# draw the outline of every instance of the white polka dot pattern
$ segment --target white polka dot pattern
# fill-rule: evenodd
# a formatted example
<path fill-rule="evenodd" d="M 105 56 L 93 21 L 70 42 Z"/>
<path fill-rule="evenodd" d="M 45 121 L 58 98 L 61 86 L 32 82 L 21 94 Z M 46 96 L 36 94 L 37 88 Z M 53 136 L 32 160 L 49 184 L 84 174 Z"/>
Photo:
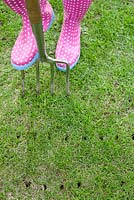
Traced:
<path fill-rule="evenodd" d="M 71 68 L 75 65 L 79 58 L 80 54 L 80 23 L 87 11 L 92 1 L 93 0 L 63 0 L 64 12 L 64 19 L 60 35 L 57 46 L 56 51 L 56 58 L 64 60 L 68 62 Z M 60 63 L 56 64 L 60 67 L 58 68 L 65 68 L 65 65 L 63 64 L 58 64 Z"/>
<path fill-rule="evenodd" d="M 35 38 L 32 32 L 32 30 L 27 13 L 26 7 L 25 4 L 25 0 L 4 0 L 4 1 L 13 11 L 22 16 L 23 22 L 23 27 L 18 37 L 12 50 L 11 57 L 11 62 L 19 67 L 19 66 L 23 66 L 29 64 L 34 58 L 38 51 Z M 41 12 L 42 13 L 43 29 L 45 31 L 47 30 L 50 24 L 52 17 L 53 11 L 51 5 L 45 0 L 40 0 Z"/>

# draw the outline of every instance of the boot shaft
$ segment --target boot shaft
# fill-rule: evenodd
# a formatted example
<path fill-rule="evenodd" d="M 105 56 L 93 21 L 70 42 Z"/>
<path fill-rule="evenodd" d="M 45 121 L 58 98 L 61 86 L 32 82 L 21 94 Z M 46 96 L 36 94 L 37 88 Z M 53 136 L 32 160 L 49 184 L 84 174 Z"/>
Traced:
<path fill-rule="evenodd" d="M 14 12 L 22 16 L 22 17 L 27 16 L 27 12 L 26 7 L 25 0 L 3 0 Z M 40 0 L 40 5 L 42 9 L 43 6 L 44 8 L 46 4 L 46 0 Z"/>
<path fill-rule="evenodd" d="M 27 12 L 25 1 L 26 0 L 3 0 L 8 6 L 9 7 L 16 13 L 20 15 L 22 17 L 23 27 L 24 29 L 27 28 L 27 31 L 30 30 L 30 23 L 29 18 Z M 42 12 L 43 28 L 45 32 L 48 29 L 50 21 L 52 16 L 51 16 L 53 12 L 51 5 L 49 4 L 47 0 L 40 0 L 39 3 L 40 1 L 41 14 Z"/>
<path fill-rule="evenodd" d="M 26 15 L 26 11 L 25 0 L 3 0 L 14 12 L 22 16 Z"/>
<path fill-rule="evenodd" d="M 77 22 L 81 23 L 80 22 L 83 18 L 89 7 L 92 2 L 92 0 L 63 0 L 64 12 L 64 17 L 68 19 L 73 21 Z"/>

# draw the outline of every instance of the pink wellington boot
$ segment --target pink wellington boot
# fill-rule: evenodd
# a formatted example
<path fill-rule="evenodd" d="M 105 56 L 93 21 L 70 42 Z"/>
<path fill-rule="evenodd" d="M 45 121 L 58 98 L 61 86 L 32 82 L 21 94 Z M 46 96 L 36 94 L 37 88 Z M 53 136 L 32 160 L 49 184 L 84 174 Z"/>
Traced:
<path fill-rule="evenodd" d="M 80 23 L 84 16 L 88 10 L 89 7 L 92 2 L 92 0 L 63 0 L 64 12 L 64 19 L 60 36 L 60 38 L 59 38 L 56 50 L 56 58 L 59 59 L 64 60 L 69 63 L 71 69 L 75 66 L 79 59 L 80 55 Z M 61 71 L 66 71 L 66 66 L 63 64 L 58 63 L 57 66 L 57 68 Z"/>
<path fill-rule="evenodd" d="M 25 4 L 25 0 L 3 0 L 13 11 L 22 16 L 23 22 L 23 27 L 16 41 L 11 53 L 11 62 L 14 68 L 15 68 L 18 70 L 24 70 L 30 67 L 39 57 L 38 49 L 37 47 L 35 38 L 32 32 L 32 30 L 28 16 Z M 54 19 L 54 13 L 52 8 L 48 1 L 44 0 L 40 0 L 40 3 L 42 16 L 43 30 L 46 31 L 49 29 Z"/>

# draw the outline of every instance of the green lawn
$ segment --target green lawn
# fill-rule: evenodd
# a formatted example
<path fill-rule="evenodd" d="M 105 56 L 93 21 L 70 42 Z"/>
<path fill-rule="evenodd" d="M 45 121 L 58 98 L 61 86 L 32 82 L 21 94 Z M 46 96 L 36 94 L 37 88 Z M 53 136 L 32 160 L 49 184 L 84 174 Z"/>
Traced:
<path fill-rule="evenodd" d="M 134 200 L 134 0 L 94 0 L 90 10 L 86 16 L 82 23 L 81 48 L 81 58 L 75 69 L 71 71 L 71 96 L 66 98 L 65 87 L 65 74 L 56 70 L 55 91 L 53 98 L 50 94 L 50 72 L 49 65 L 41 66 L 41 95 L 37 97 L 35 89 L 36 84 L 35 75 L 35 66 L 31 67 L 26 74 L 26 94 L 25 98 L 21 98 L 21 79 L 20 72 L 12 68 L 10 64 L 10 57 L 11 49 L 21 28 L 21 18 L 16 15 L 6 6 L 0 0 L 0 200 L 7 200 L 71 200 Z M 63 17 L 61 1 L 50 0 L 55 10 L 56 20 L 46 36 L 48 52 L 53 55 L 59 35 Z"/>

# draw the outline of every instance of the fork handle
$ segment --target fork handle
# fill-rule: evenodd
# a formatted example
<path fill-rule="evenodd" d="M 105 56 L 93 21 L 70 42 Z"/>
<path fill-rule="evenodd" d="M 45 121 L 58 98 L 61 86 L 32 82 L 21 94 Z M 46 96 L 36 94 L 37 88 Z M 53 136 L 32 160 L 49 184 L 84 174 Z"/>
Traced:
<path fill-rule="evenodd" d="M 43 32 L 42 21 L 41 12 L 40 7 L 39 0 L 27 0 L 25 1 L 28 14 L 29 18 L 32 28 L 32 30 L 36 39 L 37 44 L 40 57 L 41 62 L 45 61 L 46 59 L 45 52 L 44 54 L 45 45 Z"/>
<path fill-rule="evenodd" d="M 41 13 L 40 9 L 39 0 L 27 0 L 25 1 L 28 14 L 31 24 L 37 24 L 41 23 Z"/>

